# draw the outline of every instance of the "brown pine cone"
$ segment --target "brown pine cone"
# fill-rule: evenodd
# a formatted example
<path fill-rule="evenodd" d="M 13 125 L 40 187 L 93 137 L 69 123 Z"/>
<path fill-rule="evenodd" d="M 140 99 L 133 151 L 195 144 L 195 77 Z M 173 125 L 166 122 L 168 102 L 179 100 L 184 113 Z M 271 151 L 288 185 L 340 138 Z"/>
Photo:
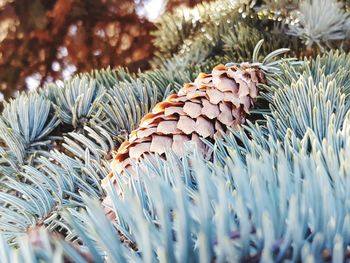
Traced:
<path fill-rule="evenodd" d="M 265 82 L 264 74 L 258 67 L 254 67 L 248 64 L 242 64 L 239 66 L 230 66 L 218 65 L 213 69 L 211 74 L 200 73 L 194 82 L 185 84 L 177 94 L 173 94 L 169 96 L 163 101 L 157 104 L 152 111 L 143 117 L 138 129 L 132 131 L 128 139 L 119 148 L 114 159 L 111 164 L 112 170 L 121 173 L 126 169 L 132 174 L 133 173 L 132 162 L 136 162 L 145 155 L 151 153 L 156 153 L 162 155 L 168 150 L 173 150 L 177 155 L 185 152 L 185 142 L 192 142 L 203 154 L 206 158 L 210 158 L 211 154 L 206 146 L 200 138 L 203 138 L 213 142 L 215 136 L 227 130 L 227 127 L 234 127 L 245 122 L 246 115 L 254 104 L 258 94 L 258 89 L 257 84 Z M 108 182 L 112 174 L 103 180 L 102 184 L 105 188 Z"/>

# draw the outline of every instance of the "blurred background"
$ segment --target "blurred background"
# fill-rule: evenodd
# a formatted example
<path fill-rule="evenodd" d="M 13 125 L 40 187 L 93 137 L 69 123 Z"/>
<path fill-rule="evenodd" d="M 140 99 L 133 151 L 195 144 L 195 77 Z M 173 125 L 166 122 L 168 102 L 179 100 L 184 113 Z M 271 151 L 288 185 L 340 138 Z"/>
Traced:
<path fill-rule="evenodd" d="M 35 89 L 45 83 L 59 79 L 66 79 L 76 72 L 84 72 L 105 67 L 127 66 L 131 71 L 144 70 L 148 68 L 154 49 L 150 32 L 155 28 L 154 23 L 161 14 L 181 5 L 190 6 L 197 4 L 201 0 L 61 0 L 0 0 L 0 100 L 14 96 L 20 91 L 27 89 Z"/>

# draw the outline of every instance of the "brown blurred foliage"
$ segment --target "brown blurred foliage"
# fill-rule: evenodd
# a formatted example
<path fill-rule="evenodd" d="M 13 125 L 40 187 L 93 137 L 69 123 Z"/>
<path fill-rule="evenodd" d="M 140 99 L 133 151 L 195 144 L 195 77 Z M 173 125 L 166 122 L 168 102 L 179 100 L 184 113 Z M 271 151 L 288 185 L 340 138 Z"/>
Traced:
<path fill-rule="evenodd" d="M 42 84 L 47 81 L 61 79 L 74 72 L 85 72 L 97 68 L 121 66 L 127 66 L 132 71 L 139 69 L 147 69 L 154 50 L 149 32 L 154 29 L 154 25 L 146 19 L 141 17 L 137 14 L 137 9 L 142 7 L 148 0 L 9 0 L 0 0 L 0 91 L 7 97 L 13 95 L 15 90 L 22 90 L 27 88 L 26 79 L 30 76 Z M 200 0 L 174 0 L 168 2 L 166 7 L 167 11 L 181 4 L 193 6 Z"/>

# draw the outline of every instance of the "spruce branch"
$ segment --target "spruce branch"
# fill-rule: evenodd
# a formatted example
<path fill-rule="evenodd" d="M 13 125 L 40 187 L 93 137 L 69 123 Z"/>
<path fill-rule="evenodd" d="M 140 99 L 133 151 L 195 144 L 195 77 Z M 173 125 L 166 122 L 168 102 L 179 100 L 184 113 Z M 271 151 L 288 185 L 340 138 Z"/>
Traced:
<path fill-rule="evenodd" d="M 115 192 L 111 194 L 113 207 L 118 216 L 113 228 L 111 222 L 103 218 L 104 212 L 99 206 L 99 202 L 83 197 L 88 207 L 88 212 L 74 212 L 70 222 L 84 230 L 83 241 L 92 254 L 102 257 L 107 254 L 108 261 L 131 259 L 135 261 L 153 261 L 164 255 L 170 262 L 179 262 L 227 259 L 246 260 L 252 262 L 264 260 L 275 261 L 288 259 L 294 261 L 311 258 L 316 261 L 332 259 L 342 261 L 348 257 L 347 246 L 350 242 L 347 227 L 350 217 L 350 211 L 342 199 L 347 197 L 348 176 L 341 167 L 349 160 L 345 159 L 334 162 L 331 152 L 336 149 L 335 141 L 339 141 L 342 150 L 348 152 L 349 115 L 343 127 L 339 132 L 340 136 L 335 133 L 320 144 L 316 134 L 310 129 L 298 143 L 299 149 L 286 145 L 282 148 L 278 141 L 269 141 L 266 150 L 253 142 L 258 138 L 248 139 L 254 151 L 247 151 L 242 162 L 240 153 L 232 148 L 230 141 L 233 137 L 225 137 L 216 145 L 227 152 L 224 164 L 208 164 L 196 152 L 181 160 L 170 153 L 169 162 L 155 156 L 138 167 L 136 177 L 129 177 L 123 188 L 124 197 L 120 198 Z M 127 244 L 120 243 L 117 229 L 138 245 L 136 251 Z M 325 166 L 317 166 L 320 151 L 326 159 Z M 293 132 L 287 136 L 292 138 L 299 141 Z M 312 151 L 308 151 L 308 140 L 313 146 Z M 305 206 L 310 213 L 303 213 Z M 336 186 L 339 191 L 331 191 Z M 315 216 L 324 220 L 314 220 Z M 69 250 L 64 251 L 68 254 L 73 252 Z M 333 168 L 331 178 L 329 172 Z M 115 191 L 113 186 L 109 191 Z M 336 225 L 330 228 L 330 223 Z"/>
<path fill-rule="evenodd" d="M 155 37 L 154 43 L 159 51 L 159 53 L 166 57 L 178 52 L 183 44 L 199 31 L 206 32 L 208 26 L 215 24 L 219 21 L 225 21 L 232 20 L 232 15 L 237 14 L 237 5 L 236 1 L 232 3 L 230 0 L 219 0 L 212 2 L 199 4 L 193 8 L 179 8 L 175 10 L 173 14 L 166 14 L 160 18 L 156 25 L 157 29 L 153 34 Z"/>
<path fill-rule="evenodd" d="M 342 9 L 343 5 L 342 3 L 336 0 L 303 0 L 300 5 L 297 21 L 294 25 L 290 25 L 289 34 L 302 38 L 305 42 L 306 46 L 311 47 L 314 43 L 322 49 L 324 49 L 324 44 L 329 46 L 331 41 L 343 40 L 349 37 L 346 25 L 348 25 L 350 19 L 349 14 Z"/>
<path fill-rule="evenodd" d="M 333 153 L 340 151 L 348 152 L 350 115 L 348 115 L 343 126 L 324 140 L 319 138 L 310 128 L 301 140 L 291 131 L 285 138 L 286 145 L 282 146 L 278 140 L 270 140 L 268 136 L 261 136 L 258 129 L 246 141 L 244 159 L 240 156 L 243 152 L 235 150 L 234 137 L 229 135 L 216 142 L 216 151 L 222 149 L 226 151 L 224 163 L 207 164 L 198 154 L 192 153 L 182 160 L 169 152 L 168 162 L 156 156 L 152 156 L 140 165 L 135 176 L 123 181 L 123 199 L 115 193 L 110 195 L 117 217 L 116 221 L 112 223 L 106 219 L 98 201 L 82 196 L 88 207 L 87 212 L 78 212 L 72 208 L 69 222 L 75 226 L 87 251 L 98 261 L 106 258 L 110 262 L 129 259 L 135 262 L 148 260 L 152 261 L 164 256 L 171 262 L 229 259 L 244 260 L 252 262 L 264 260 L 304 260 L 309 257 L 316 261 L 333 259 L 342 261 L 348 257 L 347 247 L 350 241 L 347 226 L 350 221 L 350 212 L 348 206 L 342 201 L 348 194 L 349 176 L 341 167 L 349 161 L 347 155 L 335 162 Z M 77 258 L 77 251 L 68 244 L 61 242 L 62 247 L 61 254 L 70 258 Z M 138 246 L 136 250 L 120 242 L 118 230 Z M 326 160 L 318 166 L 320 153 Z M 255 142 L 265 140 L 267 146 Z M 13 253 L 8 247 L 4 254 Z M 335 129 L 333 124 L 329 124 L 329 130 Z M 309 213 L 302 212 L 307 206 Z M 115 191 L 113 186 L 108 191 Z M 275 130 L 270 127 L 272 134 Z"/>
<path fill-rule="evenodd" d="M 67 224 L 62 211 L 68 207 L 79 210 L 82 206 L 80 192 L 84 192 L 97 198 L 102 195 L 103 190 L 98 182 L 109 172 L 108 164 L 103 160 L 111 157 L 111 151 L 115 146 L 115 138 L 121 135 L 124 125 L 132 119 L 136 123 L 157 98 L 157 91 L 150 83 L 141 81 L 121 70 L 112 71 L 107 70 L 102 72 L 93 72 L 92 75 L 85 74 L 77 76 L 61 85 L 50 85 L 42 89 L 37 93 L 23 94 L 6 105 L 0 123 L 4 148 L 1 148 L 0 187 L 3 197 L 0 206 L 4 215 L 0 214 L 0 229 L 10 244 L 17 244 L 18 238 L 26 233 L 28 229 L 36 225 L 44 225 L 51 231 L 62 233 L 69 240 L 74 239 L 75 235 Z M 114 108 L 115 115 L 122 113 L 127 120 L 122 120 L 118 123 L 111 123 L 106 115 L 106 106 Z M 128 104 L 137 111 L 122 112 L 123 107 Z M 106 100 L 108 95 L 113 98 L 119 98 L 115 102 Z M 109 130 L 104 129 L 101 123 L 109 125 Z M 92 76 L 96 77 L 95 81 Z"/>
<path fill-rule="evenodd" d="M 104 86 L 97 85 L 95 80 L 92 79 L 87 76 L 77 76 L 70 80 L 65 83 L 63 87 L 55 86 L 52 89 L 50 96 L 53 100 L 54 104 L 57 105 L 56 109 L 61 119 L 64 123 L 72 125 L 73 127 L 77 127 L 79 125 L 79 121 L 84 121 L 84 118 L 90 118 L 92 114 L 93 114 L 100 99 L 103 97 L 105 90 Z"/>
<path fill-rule="evenodd" d="M 136 127 L 143 115 L 149 111 L 154 106 L 158 99 L 158 94 L 160 92 L 153 82 L 146 80 L 142 81 L 138 79 L 122 82 L 121 82 L 110 88 L 99 105 L 99 108 L 91 122 L 99 126 L 115 137 L 119 136 L 118 140 L 122 140 L 126 133 L 128 133 Z"/>
<path fill-rule="evenodd" d="M 21 94 L 19 97 L 4 104 L 4 109 L 0 121 L 0 139 L 5 143 L 9 150 L 13 152 L 20 163 L 24 163 L 25 158 L 27 158 L 29 153 L 33 150 L 48 147 L 51 142 L 49 134 L 60 124 L 58 117 L 50 101 L 35 92 L 27 94 Z"/>
<path fill-rule="evenodd" d="M 166 32 L 162 53 L 166 57 L 173 53 L 172 59 L 158 59 L 154 61 L 155 70 L 131 75 L 124 69 L 96 71 L 78 76 L 60 85 L 50 85 L 35 93 L 23 94 L 7 104 L 0 120 L 0 230 L 5 239 L 0 239 L 0 252 L 6 259 L 16 254 L 18 258 L 35 261 L 45 260 L 102 261 L 130 261 L 134 262 L 164 260 L 171 262 L 226 260 L 326 260 L 342 261 L 348 257 L 350 214 L 344 200 L 349 199 L 349 122 L 350 60 L 348 55 L 330 52 L 297 68 L 273 60 L 282 50 L 266 55 L 278 46 L 288 47 L 298 56 L 302 56 L 301 47 L 294 36 L 284 36 L 285 15 L 268 18 L 256 9 L 249 10 L 245 19 L 238 21 L 243 15 L 236 6 L 219 6 L 227 1 L 220 0 L 170 18 L 159 28 L 174 29 Z M 229 135 L 215 141 L 205 142 L 213 153 L 214 161 L 209 164 L 196 153 L 190 153 L 182 159 L 172 153 L 166 153 L 167 162 L 158 156 L 151 156 L 136 166 L 136 176 L 132 178 L 114 175 L 125 198 L 121 198 L 110 189 L 111 207 L 116 213 L 116 221 L 106 219 L 98 201 L 104 193 L 99 181 L 110 172 L 108 164 L 112 152 L 129 131 L 137 126 L 142 116 L 170 91 L 176 90 L 200 72 L 219 62 L 240 61 L 252 56 L 255 67 L 277 74 L 267 76 L 268 85 L 261 86 L 263 99 L 271 104 L 263 119 L 260 108 L 255 111 L 260 114 L 259 120 L 240 129 L 229 131 Z M 50 246 L 35 248 L 25 240 L 29 230 L 36 229 L 36 225 L 44 225 L 49 231 L 62 233 L 66 241 L 49 237 L 43 232 L 36 236 Z M 272 45 L 261 47 L 262 55 L 253 47 L 258 39 L 269 40 Z M 336 30 L 325 31 L 330 35 L 329 41 L 340 36 Z M 7 246 L 6 242 L 20 247 L 16 252 Z M 348 18 L 341 29 L 346 35 Z M 270 33 L 276 24 L 282 29 Z M 305 30 L 307 24 L 300 23 L 301 31 Z M 81 250 L 89 252 L 82 255 Z"/>
<path fill-rule="evenodd" d="M 275 127 L 277 132 L 281 132 L 282 137 L 286 134 L 288 129 L 292 129 L 298 136 L 303 136 L 309 127 L 321 138 L 326 137 L 329 132 L 327 127 L 334 117 L 336 128 L 340 128 L 349 109 L 349 101 L 347 100 L 350 90 L 349 73 L 349 55 L 337 52 L 331 52 L 328 54 L 317 58 L 310 62 L 306 62 L 298 69 L 292 68 L 286 64 L 282 66 L 282 73 L 278 76 L 270 76 L 268 79 L 270 85 L 265 87 L 262 96 L 269 101 Z"/>

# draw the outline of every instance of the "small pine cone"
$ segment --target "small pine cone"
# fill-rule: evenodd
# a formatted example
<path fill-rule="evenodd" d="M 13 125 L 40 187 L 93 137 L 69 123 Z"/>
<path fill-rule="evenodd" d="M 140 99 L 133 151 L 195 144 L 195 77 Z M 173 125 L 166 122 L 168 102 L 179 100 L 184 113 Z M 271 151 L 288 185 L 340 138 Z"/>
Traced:
<path fill-rule="evenodd" d="M 248 64 L 243 64 L 240 66 L 233 66 L 227 67 L 223 65 L 219 65 L 214 68 L 211 74 L 200 73 L 194 82 L 185 84 L 177 94 L 173 94 L 169 96 L 163 101 L 157 104 L 152 111 L 142 118 L 139 128 L 131 132 L 129 137 L 119 148 L 114 159 L 111 164 L 112 170 L 121 173 L 126 169 L 132 173 L 132 167 L 131 163 L 138 160 L 147 154 L 152 153 L 163 154 L 168 150 L 172 150 L 177 154 L 182 154 L 185 150 L 184 144 L 191 141 L 203 154 L 206 158 L 210 159 L 210 153 L 205 145 L 200 138 L 204 138 L 212 142 L 215 136 L 227 130 L 227 127 L 234 127 L 245 122 L 245 118 L 250 109 L 253 105 L 258 95 L 258 89 L 257 84 L 265 82 L 264 75 L 258 67 L 253 67 Z M 111 175 L 110 174 L 101 184 L 105 187 Z"/>

